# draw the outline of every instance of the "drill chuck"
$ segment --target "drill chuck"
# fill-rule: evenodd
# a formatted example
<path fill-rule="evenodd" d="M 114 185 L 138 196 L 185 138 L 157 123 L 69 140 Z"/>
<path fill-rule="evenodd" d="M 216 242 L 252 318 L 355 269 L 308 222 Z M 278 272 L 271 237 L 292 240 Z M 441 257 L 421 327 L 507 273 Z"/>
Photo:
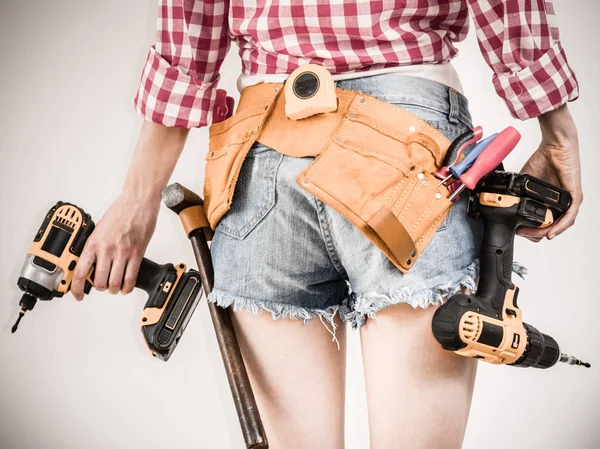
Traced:
<path fill-rule="evenodd" d="M 22 308 L 23 309 L 27 311 L 31 311 L 34 307 L 37 301 L 36 297 L 28 293 L 24 293 L 19 303 L 19 304 Z"/>
<path fill-rule="evenodd" d="M 524 323 L 523 325 L 527 331 L 528 345 L 522 357 L 518 360 L 510 365 L 520 367 L 531 367 L 544 369 L 552 367 L 558 362 L 565 363 L 571 365 L 578 365 L 590 368 L 591 365 L 567 354 L 561 353 L 559 346 L 555 339 L 550 336 L 539 331 L 531 325 Z"/>
<path fill-rule="evenodd" d="M 37 302 L 37 298 L 26 291 L 23 295 L 19 303 L 21 307 L 18 318 L 12 328 L 12 333 L 15 333 L 21 320 L 27 311 L 31 311 L 34 307 Z"/>
<path fill-rule="evenodd" d="M 559 361 L 561 353 L 559 346 L 555 339 L 550 336 L 539 331 L 533 326 L 523 322 L 523 327 L 525 328 L 528 342 L 524 352 L 520 359 L 509 365 L 521 367 L 531 367 L 544 369 L 552 367 Z"/>

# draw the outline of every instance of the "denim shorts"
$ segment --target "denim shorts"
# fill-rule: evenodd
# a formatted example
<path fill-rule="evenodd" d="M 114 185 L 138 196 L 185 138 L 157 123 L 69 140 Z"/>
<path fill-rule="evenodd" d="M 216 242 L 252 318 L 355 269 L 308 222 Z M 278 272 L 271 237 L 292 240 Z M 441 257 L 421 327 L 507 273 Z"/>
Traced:
<path fill-rule="evenodd" d="M 223 307 L 233 305 L 234 310 L 245 309 L 251 313 L 271 312 L 274 318 L 310 319 L 317 317 L 332 324 L 336 313 L 354 328 L 360 328 L 368 318 L 375 318 L 377 312 L 389 305 L 407 303 L 416 308 L 442 303 L 445 298 L 464 288 L 475 289 L 478 272 L 478 255 L 482 234 L 482 222 L 468 217 L 466 209 L 469 192 L 465 191 L 442 223 L 434 236 L 408 273 L 403 274 L 347 219 L 303 189 L 296 181 L 296 176 L 310 165 L 314 157 L 296 158 L 286 156 L 260 143 L 254 143 L 242 166 L 230 209 L 217 225 L 211 247 L 214 270 L 214 288 L 207 299 Z M 431 124 L 451 140 L 472 127 L 467 99 L 455 90 L 443 84 L 421 78 L 391 73 L 337 81 L 335 87 L 363 92 L 407 110 Z"/>

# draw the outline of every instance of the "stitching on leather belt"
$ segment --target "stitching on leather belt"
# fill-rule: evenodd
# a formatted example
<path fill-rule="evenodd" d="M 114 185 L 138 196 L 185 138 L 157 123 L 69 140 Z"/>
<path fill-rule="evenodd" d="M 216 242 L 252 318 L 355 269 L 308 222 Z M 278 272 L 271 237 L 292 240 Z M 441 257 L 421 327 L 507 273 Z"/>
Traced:
<path fill-rule="evenodd" d="M 265 106 L 259 108 L 248 110 L 243 111 L 238 114 L 235 114 L 230 118 L 237 117 L 237 120 L 233 120 L 225 124 L 228 126 L 223 125 L 223 129 L 217 126 L 221 123 L 225 123 L 225 122 L 216 123 L 214 128 L 211 126 L 209 129 L 209 135 L 210 137 L 218 135 L 226 132 L 234 126 L 240 122 L 244 120 L 261 114 L 266 111 Z"/>
<path fill-rule="evenodd" d="M 449 207 L 444 214 L 441 214 L 431 225 L 427 230 L 416 243 L 416 245 L 419 250 L 422 245 L 422 242 L 427 238 L 433 229 L 437 229 L 441 223 L 441 222 L 445 217 L 449 211 L 450 207 Z"/>
<path fill-rule="evenodd" d="M 357 94 L 351 103 L 346 114 L 342 118 L 337 128 L 334 132 L 329 144 L 330 146 L 332 139 L 338 146 L 340 142 L 345 140 L 346 134 L 348 132 L 348 128 L 351 121 L 348 116 L 350 110 L 355 113 L 360 112 L 360 110 L 366 103 L 366 101 L 362 102 L 360 100 L 364 98 L 361 94 Z M 324 166 L 326 161 L 331 156 L 331 152 L 328 154 L 326 150 L 325 152 L 319 156 L 322 161 L 321 165 L 313 167 L 312 171 L 310 165 L 306 172 L 306 178 L 310 180 L 319 173 L 320 169 Z"/>
<path fill-rule="evenodd" d="M 420 144 L 425 148 L 429 150 L 439 165 L 441 162 L 441 156 L 438 151 L 437 144 L 433 141 L 420 133 L 411 134 L 410 138 L 406 138 L 398 134 L 383 128 L 374 122 L 363 118 L 354 117 L 347 117 L 350 121 L 364 124 L 391 138 L 407 145 L 414 142 Z M 432 143 L 434 148 L 432 150 Z"/>
<path fill-rule="evenodd" d="M 393 190 L 388 196 L 385 202 L 386 206 L 389 203 L 400 188 L 402 186 L 407 182 L 406 178 L 405 180 L 402 180 L 396 184 Z M 395 207 L 391 208 L 393 210 L 394 208 Z"/>
<path fill-rule="evenodd" d="M 414 233 L 414 232 L 419 224 L 425 216 L 432 206 L 436 200 L 434 196 L 430 202 L 427 207 L 419 217 L 419 218 L 414 224 L 409 233 L 410 234 Z"/>
<path fill-rule="evenodd" d="M 418 181 L 418 177 L 416 175 L 407 180 L 407 185 L 401 193 L 400 195 L 395 201 L 391 209 L 394 213 L 395 210 L 401 206 L 404 208 L 405 204 L 404 200 L 410 197 Z M 398 211 L 399 212 L 402 210 Z"/>
<path fill-rule="evenodd" d="M 423 120 L 411 113 L 397 106 L 379 99 L 374 97 L 370 98 L 365 98 L 366 101 L 377 101 L 382 106 L 394 111 L 398 110 L 397 112 L 404 115 L 408 117 L 413 121 L 415 117 L 419 120 L 424 122 Z M 438 137 L 438 138 L 445 139 L 447 138 L 438 130 L 430 125 L 428 125 L 431 129 L 430 131 Z"/>
<path fill-rule="evenodd" d="M 410 196 L 412 196 L 412 198 L 410 199 L 408 204 L 404 207 L 402 212 L 398 218 L 401 221 L 411 207 L 413 203 L 418 196 L 423 186 L 423 184 L 417 179 L 417 183 L 418 187 L 415 191 L 411 191 Z"/>

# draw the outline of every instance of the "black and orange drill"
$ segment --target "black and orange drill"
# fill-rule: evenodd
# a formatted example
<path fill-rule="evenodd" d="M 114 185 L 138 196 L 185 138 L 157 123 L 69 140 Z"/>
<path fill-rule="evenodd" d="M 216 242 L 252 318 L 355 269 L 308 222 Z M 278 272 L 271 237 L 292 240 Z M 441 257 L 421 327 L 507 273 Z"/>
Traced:
<path fill-rule="evenodd" d="M 149 294 L 140 323 L 145 342 L 153 356 L 165 361 L 172 355 L 203 293 L 209 294 L 213 285 L 213 274 L 208 241 L 213 235 L 203 210 L 203 202 L 196 194 L 176 183 L 163 190 L 163 198 L 168 208 L 177 213 L 194 250 L 199 270 L 186 270 L 186 264 L 170 264 L 160 265 L 144 258 L 141 263 L 136 286 Z M 22 308 L 12 330 L 14 334 L 25 312 L 32 310 L 39 299 L 45 301 L 64 296 L 70 289 L 74 271 L 86 242 L 95 227 L 90 215 L 74 204 L 58 202 L 46 215 L 31 245 L 18 280 L 18 286 L 24 293 L 19 304 Z M 229 311 L 209 302 L 208 307 L 216 333 L 217 340 L 232 393 L 246 447 L 254 449 L 268 448 L 267 439 L 234 330 Z M 87 295 L 93 286 L 94 278 L 94 266 L 87 277 L 84 291 Z"/>
<path fill-rule="evenodd" d="M 590 367 L 587 363 L 561 352 L 558 344 L 552 337 L 539 331 L 533 326 L 522 321 L 522 313 L 517 304 L 519 288 L 512 283 L 514 237 L 517 228 L 521 226 L 540 228 L 547 227 L 560 218 L 571 205 L 571 197 L 568 192 L 529 175 L 494 170 L 480 181 L 470 197 L 469 215 L 484 220 L 484 233 L 480 256 L 480 278 L 477 291 L 474 295 L 458 294 L 452 297 L 434 313 L 432 325 L 434 336 L 445 349 L 454 351 L 461 356 L 480 358 L 487 362 L 522 367 L 548 368 L 559 362 Z"/>
<path fill-rule="evenodd" d="M 18 319 L 12 329 L 13 334 L 17 329 L 18 324 L 26 312 L 33 309 L 38 299 L 46 301 L 62 296 L 70 290 L 75 268 L 87 240 L 94 229 L 95 225 L 90 215 L 74 204 L 58 202 L 47 213 L 30 247 L 17 282 L 19 287 L 24 293 L 19 303 L 21 307 Z M 194 270 L 186 271 L 186 265 L 182 263 L 177 265 L 169 264 L 161 265 L 144 258 L 141 264 L 135 287 L 145 290 L 148 295 L 141 320 L 141 328 L 145 343 L 153 356 L 165 361 L 169 359 L 178 343 L 202 295 L 202 287 L 199 273 Z M 84 291 L 87 295 L 93 286 L 94 272 L 93 266 L 86 279 Z"/>

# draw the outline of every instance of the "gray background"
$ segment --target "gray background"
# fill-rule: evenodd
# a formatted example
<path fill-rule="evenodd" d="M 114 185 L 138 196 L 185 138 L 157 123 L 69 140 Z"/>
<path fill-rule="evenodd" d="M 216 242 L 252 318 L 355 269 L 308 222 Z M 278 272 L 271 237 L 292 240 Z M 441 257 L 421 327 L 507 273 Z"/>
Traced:
<path fill-rule="evenodd" d="M 41 303 L 24 319 L 18 334 L 9 334 L 18 312 L 18 273 L 33 236 L 48 208 L 59 200 L 77 203 L 98 220 L 120 190 L 141 123 L 131 104 L 149 45 L 155 36 L 156 1 L 5 1 L 0 2 L 0 183 L 2 215 L 0 239 L 0 285 L 4 286 L 0 306 L 0 449 L 58 448 L 62 449 L 244 447 L 206 306 L 200 305 L 173 358 L 165 364 L 148 356 L 138 327 L 145 295 L 137 291 L 127 297 L 94 292 L 80 304 L 69 295 L 49 304 Z M 598 144 L 599 65 L 596 46 L 599 5 L 595 0 L 573 2 L 555 0 L 564 47 L 581 83 L 581 98 L 570 106 L 579 128 L 586 199 L 575 227 L 553 242 L 531 243 L 519 238 L 516 250 L 517 258 L 531 269 L 526 281 L 518 281 L 521 288 L 520 302 L 526 320 L 555 337 L 565 351 L 593 362 L 592 370 L 561 365 L 545 372 L 481 364 L 464 449 L 599 448 L 598 405 L 600 401 L 600 306 L 596 289 L 599 209 Z M 540 141 L 537 121 L 519 122 L 512 119 L 491 86 L 491 71 L 485 66 L 472 32 L 455 63 L 469 98 L 475 120 L 488 134 L 513 124 L 524 134 L 522 142 L 508 160 L 507 169 L 518 170 Z M 358 335 L 351 334 L 349 352 L 346 447 L 353 449 L 368 447 L 368 429 Z M 176 216 L 163 207 L 147 256 L 159 262 L 195 262 Z M 194 130 L 172 179 L 201 192 L 207 129 Z M 222 69 L 222 86 L 237 97 L 235 80 L 240 69 L 237 47 L 233 47 Z"/>

